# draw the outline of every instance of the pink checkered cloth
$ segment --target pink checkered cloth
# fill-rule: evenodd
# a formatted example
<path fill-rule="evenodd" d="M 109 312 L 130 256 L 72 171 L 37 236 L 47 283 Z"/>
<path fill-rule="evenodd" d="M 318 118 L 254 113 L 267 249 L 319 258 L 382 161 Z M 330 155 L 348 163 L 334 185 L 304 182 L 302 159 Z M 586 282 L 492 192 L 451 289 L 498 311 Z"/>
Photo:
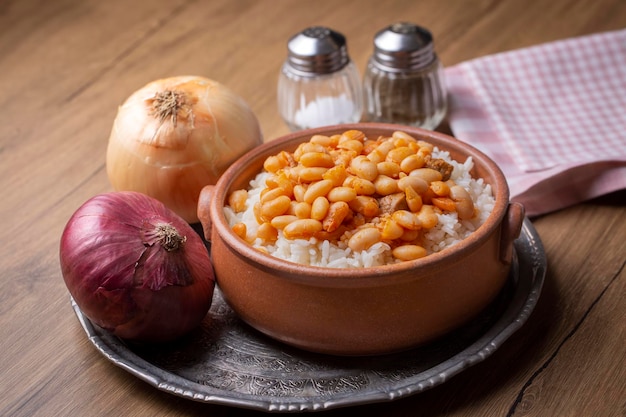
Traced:
<path fill-rule="evenodd" d="M 446 78 L 451 99 L 449 121 L 453 134 L 459 139 L 475 146 L 496 161 L 505 174 L 510 186 L 512 199 L 523 203 L 530 217 L 557 210 L 607 193 L 626 188 L 626 29 L 565 40 L 484 57 L 461 63 L 446 70 Z"/>

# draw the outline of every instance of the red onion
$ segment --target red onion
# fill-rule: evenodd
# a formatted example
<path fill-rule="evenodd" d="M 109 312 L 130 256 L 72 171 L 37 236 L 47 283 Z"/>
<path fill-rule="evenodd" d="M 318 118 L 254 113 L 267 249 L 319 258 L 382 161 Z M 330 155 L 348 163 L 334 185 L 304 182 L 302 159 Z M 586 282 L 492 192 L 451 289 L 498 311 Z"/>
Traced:
<path fill-rule="evenodd" d="M 215 281 L 212 265 L 204 242 L 188 223 L 156 199 L 137 192 L 114 192 L 97 195 L 86 202 L 71 216 L 63 232 L 60 245 L 60 263 L 67 288 L 84 315 L 96 324 L 125 339 L 148 342 L 162 342 L 174 340 L 198 326 L 206 315 L 211 304 Z"/>

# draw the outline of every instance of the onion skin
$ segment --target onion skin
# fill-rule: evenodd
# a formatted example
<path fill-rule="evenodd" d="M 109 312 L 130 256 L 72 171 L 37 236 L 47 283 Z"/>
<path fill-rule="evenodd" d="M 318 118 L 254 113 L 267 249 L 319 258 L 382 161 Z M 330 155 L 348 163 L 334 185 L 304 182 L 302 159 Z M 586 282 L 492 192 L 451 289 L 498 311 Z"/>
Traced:
<path fill-rule="evenodd" d="M 110 134 L 106 159 L 107 175 L 115 191 L 137 191 L 156 198 L 191 224 L 198 222 L 196 210 L 200 190 L 206 185 L 215 184 L 226 168 L 247 151 L 264 142 L 258 120 L 246 102 L 222 84 L 206 78 L 197 76 L 179 76 L 154 81 L 134 92 L 119 108 Z M 163 93 L 175 93 L 178 100 L 177 111 L 169 113 L 156 111 L 155 106 L 160 103 L 156 98 L 163 97 Z M 166 96 L 173 100 L 173 95 Z"/>
<path fill-rule="evenodd" d="M 60 260 L 63 277 L 68 290 L 83 313 L 94 323 L 125 339 L 143 342 L 165 342 L 177 339 L 199 325 L 206 315 L 211 304 L 215 283 L 213 268 L 204 242 L 185 220 L 151 197 L 135 192 L 112 192 L 95 196 L 83 204 L 72 216 L 65 227 L 60 241 Z M 178 232 L 175 236 L 184 236 L 185 240 L 177 249 L 166 250 L 158 239 L 160 229 Z M 180 242 L 174 239 L 173 246 Z"/>

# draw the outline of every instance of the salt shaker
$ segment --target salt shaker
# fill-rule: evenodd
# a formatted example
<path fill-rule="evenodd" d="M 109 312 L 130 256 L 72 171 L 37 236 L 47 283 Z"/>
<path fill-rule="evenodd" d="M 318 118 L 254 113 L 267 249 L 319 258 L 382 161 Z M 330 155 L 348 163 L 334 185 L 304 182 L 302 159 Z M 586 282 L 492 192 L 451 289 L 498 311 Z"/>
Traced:
<path fill-rule="evenodd" d="M 362 100 L 361 80 L 357 68 L 348 55 L 346 39 L 342 34 L 325 27 L 315 26 L 306 29 L 292 37 L 288 42 L 288 55 L 281 69 L 278 82 L 278 101 L 279 113 L 292 131 L 334 124 L 358 122 L 361 117 L 363 107 Z"/>
<path fill-rule="evenodd" d="M 411 23 L 400 22 L 392 25 L 378 32 L 374 38 L 374 51 L 368 62 L 363 81 L 363 90 L 365 106 L 364 117 L 367 121 L 405 124 L 432 130 L 437 127 L 446 115 L 447 107 L 446 91 L 443 76 L 443 68 L 434 50 L 432 35 L 428 30 Z"/>

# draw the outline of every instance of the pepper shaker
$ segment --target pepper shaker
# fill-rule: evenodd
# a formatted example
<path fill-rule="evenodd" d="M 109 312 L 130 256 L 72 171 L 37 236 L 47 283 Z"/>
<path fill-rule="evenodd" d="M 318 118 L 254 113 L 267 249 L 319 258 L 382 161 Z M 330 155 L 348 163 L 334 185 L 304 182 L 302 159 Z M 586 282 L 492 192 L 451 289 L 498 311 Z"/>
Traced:
<path fill-rule="evenodd" d="M 438 126 L 447 113 L 447 100 L 443 74 L 443 68 L 434 50 L 432 35 L 428 30 L 411 23 L 401 22 L 393 24 L 377 33 L 374 38 L 374 51 L 368 62 L 364 77 L 365 120 L 372 122 L 395 123 L 414 126 L 432 130 Z"/>
<path fill-rule="evenodd" d="M 278 84 L 278 101 L 279 113 L 292 131 L 334 124 L 359 122 L 363 110 L 361 82 L 357 68 L 348 55 L 346 39 L 342 34 L 325 27 L 315 26 L 306 29 L 292 37 L 288 42 L 288 56 L 281 68 Z"/>

